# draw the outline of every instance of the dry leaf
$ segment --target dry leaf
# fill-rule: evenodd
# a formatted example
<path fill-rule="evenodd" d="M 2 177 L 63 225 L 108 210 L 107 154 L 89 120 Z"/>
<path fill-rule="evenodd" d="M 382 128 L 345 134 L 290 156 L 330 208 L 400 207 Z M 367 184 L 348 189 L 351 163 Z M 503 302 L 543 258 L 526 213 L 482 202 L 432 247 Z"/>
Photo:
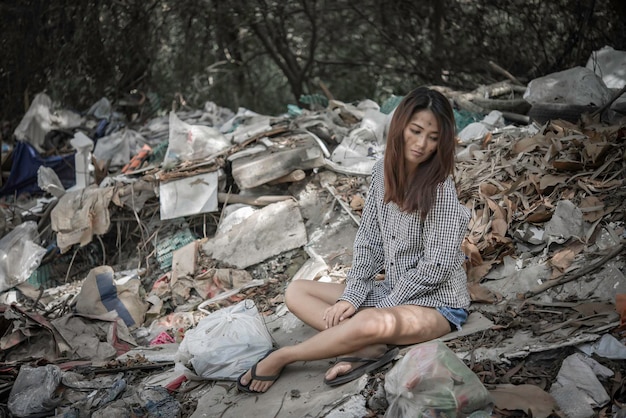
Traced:
<path fill-rule="evenodd" d="M 462 250 L 469 259 L 471 266 L 477 266 L 482 264 L 483 260 L 478 247 L 471 242 L 467 239 L 465 239 L 462 244 Z"/>
<path fill-rule="evenodd" d="M 548 221 L 552 216 L 552 211 L 543 204 L 541 204 L 535 208 L 530 210 L 528 215 L 525 218 L 526 221 L 532 223 L 540 223 Z"/>
<path fill-rule="evenodd" d="M 486 183 L 484 182 L 479 185 L 479 191 L 481 195 L 488 197 L 490 197 L 499 193 L 499 192 L 498 188 L 494 185 L 490 183 Z"/>
<path fill-rule="evenodd" d="M 497 260 L 490 260 L 482 263 L 482 264 L 474 266 L 470 265 L 467 272 L 468 282 L 475 283 L 479 283 L 482 278 L 490 271 L 493 265 L 497 263 Z"/>
<path fill-rule="evenodd" d="M 495 293 L 483 286 L 478 283 L 472 283 L 468 284 L 468 288 L 472 302 L 485 303 L 496 303 L 502 300 L 502 295 Z"/>
<path fill-rule="evenodd" d="M 535 136 L 522 139 L 518 141 L 513 145 L 512 152 L 515 154 L 531 152 L 538 147 L 546 144 L 546 138 L 542 135 L 535 135 Z"/>
<path fill-rule="evenodd" d="M 547 418 L 556 410 L 558 410 L 558 406 L 552 396 L 537 386 L 528 384 L 518 385 L 502 384 L 489 391 L 494 401 L 496 406 L 500 409 L 512 411 L 518 410 L 527 413 L 534 418 Z"/>
<path fill-rule="evenodd" d="M 556 160 L 552 162 L 552 165 L 555 169 L 565 171 L 579 171 L 584 168 L 584 164 L 580 161 L 568 160 Z"/>
<path fill-rule="evenodd" d="M 615 307 L 612 303 L 598 302 L 591 302 L 587 303 L 583 303 L 572 308 L 587 317 L 596 314 L 611 313 L 615 311 Z"/>
<path fill-rule="evenodd" d="M 362 210 L 364 205 L 364 200 L 361 196 L 357 195 L 356 195 L 354 196 L 353 196 L 350 202 L 350 206 L 352 210 L 357 211 Z"/>
<path fill-rule="evenodd" d="M 580 201 L 582 202 L 578 205 L 583 214 L 583 219 L 588 222 L 594 222 L 599 219 L 605 215 L 604 206 L 603 202 L 595 196 L 587 196 Z"/>
<path fill-rule="evenodd" d="M 550 260 L 550 264 L 554 267 L 558 269 L 562 272 L 569 268 L 578 254 L 583 251 L 584 247 L 582 243 L 576 241 L 569 245 L 565 248 L 554 253 L 554 254 Z"/>
<path fill-rule="evenodd" d="M 508 229 L 508 225 L 505 219 L 494 219 L 492 222 L 492 234 L 497 238 L 494 238 L 498 241 L 502 242 L 506 242 L 509 240 L 502 240 L 502 238 L 504 238 L 506 234 Z"/>
<path fill-rule="evenodd" d="M 585 145 L 585 150 L 586 156 L 590 159 L 592 164 L 596 166 L 600 165 L 604 159 L 604 158 L 611 147 L 609 143 L 591 143 L 587 142 Z"/>
<path fill-rule="evenodd" d="M 563 184 L 567 181 L 568 177 L 564 176 L 559 176 L 548 174 L 541 177 L 540 184 L 539 186 L 541 191 L 544 191 L 549 187 L 555 186 L 559 184 Z"/>

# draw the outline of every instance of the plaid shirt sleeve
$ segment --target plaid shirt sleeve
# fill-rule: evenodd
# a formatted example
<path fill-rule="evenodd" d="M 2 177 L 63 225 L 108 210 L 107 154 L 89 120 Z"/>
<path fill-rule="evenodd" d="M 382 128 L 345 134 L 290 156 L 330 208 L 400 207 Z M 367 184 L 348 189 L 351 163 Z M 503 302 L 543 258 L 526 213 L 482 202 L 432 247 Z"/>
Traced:
<path fill-rule="evenodd" d="M 383 196 L 378 194 L 384 191 L 382 172 L 382 160 L 373 167 L 372 180 L 366 199 L 359 228 L 356 235 L 353 251 L 353 262 L 346 279 L 346 288 L 340 300 L 349 301 L 357 310 L 373 288 L 376 274 L 384 270 L 384 263 L 385 259 L 383 238 L 379 224 L 377 204 L 380 200 L 382 203 Z"/>
<path fill-rule="evenodd" d="M 460 250 L 470 217 L 469 210 L 459 203 L 454 184 L 450 177 L 438 187 L 434 205 L 423 222 L 413 223 L 413 226 L 420 225 L 408 234 L 416 237 L 421 235 L 421 245 L 417 246 L 418 254 L 413 255 L 414 261 L 402 263 L 402 260 L 411 260 L 410 256 L 400 254 L 390 254 L 392 260 L 388 265 L 390 271 L 386 271 L 392 280 L 388 295 L 375 304 L 379 307 L 389 307 L 401 305 L 409 301 L 422 300 L 426 301 L 435 299 L 444 303 L 448 306 L 456 307 L 454 301 L 459 301 L 459 296 L 466 292 L 464 280 L 450 280 L 462 270 L 463 254 Z"/>

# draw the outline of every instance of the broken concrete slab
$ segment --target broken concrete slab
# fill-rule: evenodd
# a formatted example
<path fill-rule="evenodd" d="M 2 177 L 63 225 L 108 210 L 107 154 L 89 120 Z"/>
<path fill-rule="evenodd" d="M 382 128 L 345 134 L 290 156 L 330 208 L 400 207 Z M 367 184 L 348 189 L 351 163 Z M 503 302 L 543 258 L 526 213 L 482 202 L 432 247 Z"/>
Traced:
<path fill-rule="evenodd" d="M 257 211 L 241 222 L 235 225 L 225 233 L 218 233 L 201 246 L 202 251 L 208 256 L 239 268 L 245 268 L 286 251 L 301 247 L 307 243 L 306 229 L 297 203 L 291 200 L 272 204 Z"/>
<path fill-rule="evenodd" d="M 292 192 L 299 202 L 309 239 L 305 249 L 312 254 L 317 254 L 328 266 L 341 265 L 350 265 L 352 261 L 352 249 L 358 227 L 350 215 L 344 210 L 337 210 L 336 198 L 329 195 L 328 191 L 322 188 L 314 182 L 309 182 L 305 185 Z M 334 175 L 330 172 L 323 173 Z"/>

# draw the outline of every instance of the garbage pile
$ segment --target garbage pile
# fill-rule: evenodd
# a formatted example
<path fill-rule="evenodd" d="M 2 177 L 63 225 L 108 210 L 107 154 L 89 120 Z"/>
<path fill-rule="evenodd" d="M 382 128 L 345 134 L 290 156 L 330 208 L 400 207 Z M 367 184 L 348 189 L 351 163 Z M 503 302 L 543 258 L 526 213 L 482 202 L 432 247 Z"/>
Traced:
<path fill-rule="evenodd" d="M 147 117 L 142 108 L 129 118 L 104 97 L 83 114 L 57 108 L 45 92 L 37 95 L 14 133 L 16 141 L 1 161 L 10 173 L 0 188 L 0 285 L 2 394 L 12 415 L 102 416 L 129 411 L 147 416 L 191 416 L 201 404 L 202 388 L 230 381 L 248 368 L 255 354 L 266 352 L 277 330 L 264 328 L 264 318 L 287 316 L 282 293 L 290 279 L 344 281 L 372 166 L 384 154 L 386 130 L 399 96 L 380 104 L 367 99 L 353 104 L 310 95 L 302 100 L 309 108 L 290 105 L 282 116 L 266 116 L 244 108 L 233 111 L 208 101 L 201 110 L 182 106 Z M 408 347 L 382 387 L 381 378 L 372 379 L 367 413 L 405 416 L 417 403 L 399 400 L 407 379 L 417 388 L 424 374 L 476 377 L 466 388 L 481 397 L 467 402 L 485 414 L 544 417 L 560 412 L 572 417 L 623 416 L 626 399 L 625 370 L 626 292 L 624 257 L 626 198 L 626 121 L 623 117 L 626 53 L 606 48 L 594 53 L 588 65 L 539 78 L 524 86 L 512 79 L 465 94 L 441 88 L 455 105 L 459 141 L 455 177 L 460 199 L 473 213 L 464 247 L 472 304 L 469 324 L 483 324 L 475 331 L 440 342 L 438 348 Z M 445 353 L 444 370 L 410 365 L 416 349 Z M 445 401 L 453 404 L 465 387 L 457 387 Z M 449 359 L 451 348 L 467 369 Z M 371 393 L 386 399 L 373 406 Z M 208 411 L 225 417 L 223 409 Z"/>

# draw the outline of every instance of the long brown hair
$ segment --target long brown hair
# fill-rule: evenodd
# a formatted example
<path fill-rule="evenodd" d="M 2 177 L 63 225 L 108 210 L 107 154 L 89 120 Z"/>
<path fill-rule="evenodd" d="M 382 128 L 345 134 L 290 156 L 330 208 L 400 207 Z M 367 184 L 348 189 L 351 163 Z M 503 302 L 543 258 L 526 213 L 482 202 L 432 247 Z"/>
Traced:
<path fill-rule="evenodd" d="M 443 94 L 425 87 L 418 87 L 405 96 L 394 112 L 389 128 L 384 159 L 384 168 L 385 190 L 384 199 L 385 203 L 394 202 L 404 211 L 409 212 L 419 211 L 421 217 L 425 218 L 434 203 L 437 187 L 453 172 L 454 166 L 455 132 L 454 114 L 449 101 Z M 432 111 L 436 118 L 439 126 L 439 133 L 436 151 L 429 160 L 422 163 L 412 172 L 408 178 L 405 174 L 406 162 L 404 152 L 404 130 L 415 113 L 427 109 Z"/>

